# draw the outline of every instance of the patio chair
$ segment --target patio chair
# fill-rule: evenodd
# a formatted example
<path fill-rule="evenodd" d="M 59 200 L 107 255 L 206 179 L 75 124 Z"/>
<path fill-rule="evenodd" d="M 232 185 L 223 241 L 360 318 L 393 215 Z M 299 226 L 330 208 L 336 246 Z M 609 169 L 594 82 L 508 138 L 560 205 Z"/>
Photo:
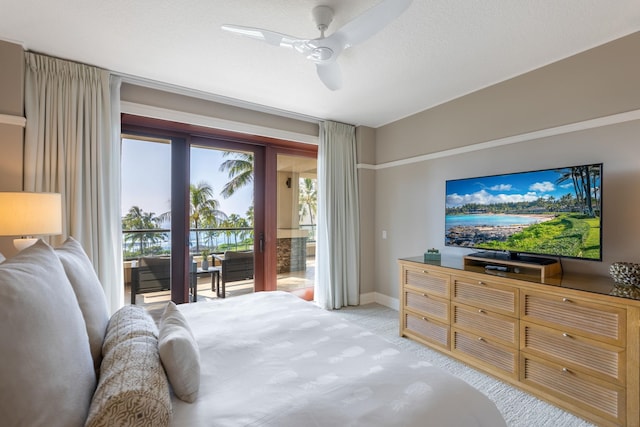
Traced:
<path fill-rule="evenodd" d="M 226 251 L 224 254 L 224 259 L 222 260 L 221 277 L 221 288 L 219 291 L 218 296 L 222 298 L 226 297 L 226 283 L 231 282 L 254 279 L 254 259 L 253 252 L 246 252 Z"/>

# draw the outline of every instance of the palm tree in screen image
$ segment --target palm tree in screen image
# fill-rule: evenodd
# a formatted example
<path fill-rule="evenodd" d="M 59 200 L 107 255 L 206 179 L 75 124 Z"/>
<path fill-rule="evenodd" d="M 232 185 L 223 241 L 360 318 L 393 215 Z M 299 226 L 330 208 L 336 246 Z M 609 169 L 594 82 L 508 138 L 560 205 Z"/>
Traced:
<path fill-rule="evenodd" d="M 555 181 L 558 185 L 568 181 L 572 182 L 577 202 L 583 213 L 591 217 L 596 217 L 595 209 L 599 210 L 600 201 L 599 200 L 599 188 L 598 184 L 600 176 L 600 165 L 591 165 L 589 166 L 572 167 L 565 170 L 561 170 L 561 176 Z M 596 209 L 593 208 L 595 202 Z"/>

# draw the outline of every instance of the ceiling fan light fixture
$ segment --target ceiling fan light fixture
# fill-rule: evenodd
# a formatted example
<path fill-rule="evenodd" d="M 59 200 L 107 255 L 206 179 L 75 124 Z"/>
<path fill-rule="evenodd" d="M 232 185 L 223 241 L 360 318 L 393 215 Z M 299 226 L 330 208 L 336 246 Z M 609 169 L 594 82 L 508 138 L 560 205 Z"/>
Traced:
<path fill-rule="evenodd" d="M 328 47 L 317 47 L 311 51 L 307 58 L 313 61 L 320 62 L 324 62 L 330 60 L 334 54 L 333 50 Z"/>

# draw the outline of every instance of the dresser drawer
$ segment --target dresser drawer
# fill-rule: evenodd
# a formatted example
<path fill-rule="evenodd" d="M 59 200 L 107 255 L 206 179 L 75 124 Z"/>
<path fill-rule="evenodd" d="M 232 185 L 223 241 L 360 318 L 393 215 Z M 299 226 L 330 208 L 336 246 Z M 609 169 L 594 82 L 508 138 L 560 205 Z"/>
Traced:
<path fill-rule="evenodd" d="M 492 341 L 483 336 L 454 328 L 452 331 L 452 350 L 460 359 L 464 361 L 471 358 L 477 363 L 486 366 L 488 372 L 493 373 L 497 371 L 501 374 L 517 378 L 518 350 Z"/>
<path fill-rule="evenodd" d="M 595 414 L 620 425 L 625 425 L 625 395 L 624 388 L 592 377 L 586 374 L 569 369 L 564 366 L 543 360 L 523 352 L 521 356 L 521 381 L 545 391 L 590 413 Z"/>
<path fill-rule="evenodd" d="M 407 288 L 403 289 L 404 304 L 405 308 L 414 311 L 419 314 L 441 321 L 445 323 L 449 323 L 449 300 L 441 299 L 422 292 L 418 292 Z"/>
<path fill-rule="evenodd" d="M 596 377 L 623 385 L 625 381 L 624 371 L 625 355 L 624 349 L 586 338 L 557 330 L 540 326 L 526 322 L 521 322 L 521 350 L 549 359 L 575 370 L 579 370 Z"/>
<path fill-rule="evenodd" d="M 415 290 L 428 293 L 445 298 L 449 298 L 450 294 L 450 275 L 431 270 L 415 268 L 405 268 L 403 270 L 403 286 L 410 287 Z"/>
<path fill-rule="evenodd" d="M 452 281 L 453 285 L 452 298 L 454 301 L 480 308 L 511 316 L 517 317 L 518 311 L 518 289 L 509 286 L 482 279 L 475 279 L 462 276 L 453 276 Z"/>
<path fill-rule="evenodd" d="M 521 297 L 521 305 L 522 319 L 561 330 L 568 333 L 578 334 L 614 345 L 620 346 L 624 344 L 626 332 L 626 309 L 598 304 L 594 304 L 578 299 L 556 295 L 526 291 Z"/>
<path fill-rule="evenodd" d="M 456 303 L 452 307 L 452 322 L 454 327 L 465 330 L 496 341 L 509 346 L 517 348 L 518 344 L 518 320 L 511 317 L 494 313 L 487 310 Z"/>
<path fill-rule="evenodd" d="M 403 333 L 407 333 L 427 341 L 432 344 L 447 350 L 450 348 L 449 341 L 450 330 L 449 326 L 424 316 L 419 316 L 413 313 L 405 311 L 403 318 Z"/>

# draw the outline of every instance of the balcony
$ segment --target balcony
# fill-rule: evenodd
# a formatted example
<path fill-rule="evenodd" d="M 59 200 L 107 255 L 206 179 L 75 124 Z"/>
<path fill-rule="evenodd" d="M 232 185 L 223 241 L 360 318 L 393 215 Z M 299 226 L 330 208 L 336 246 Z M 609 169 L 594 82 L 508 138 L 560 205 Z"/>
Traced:
<path fill-rule="evenodd" d="M 277 276 L 277 289 L 302 294 L 305 290 L 313 287 L 315 268 L 315 225 L 303 225 L 298 230 L 278 230 L 277 249 L 278 257 Z M 253 229 L 248 227 L 241 228 L 222 228 L 190 229 L 190 252 L 192 260 L 197 266 L 201 266 L 204 251 L 209 254 L 207 258 L 211 266 L 220 266 L 220 261 L 214 256 L 228 251 L 251 251 L 254 245 Z M 142 257 L 171 257 L 170 229 L 147 229 L 145 230 L 123 230 L 123 252 L 125 287 L 125 302 L 130 302 L 132 269 L 136 267 Z M 162 309 L 170 297 L 170 290 L 147 292 L 136 295 L 136 303 L 151 309 Z M 218 298 L 211 285 L 211 274 L 196 274 L 196 292 L 198 301 Z M 253 280 L 243 280 L 226 285 L 226 297 L 253 292 Z"/>

